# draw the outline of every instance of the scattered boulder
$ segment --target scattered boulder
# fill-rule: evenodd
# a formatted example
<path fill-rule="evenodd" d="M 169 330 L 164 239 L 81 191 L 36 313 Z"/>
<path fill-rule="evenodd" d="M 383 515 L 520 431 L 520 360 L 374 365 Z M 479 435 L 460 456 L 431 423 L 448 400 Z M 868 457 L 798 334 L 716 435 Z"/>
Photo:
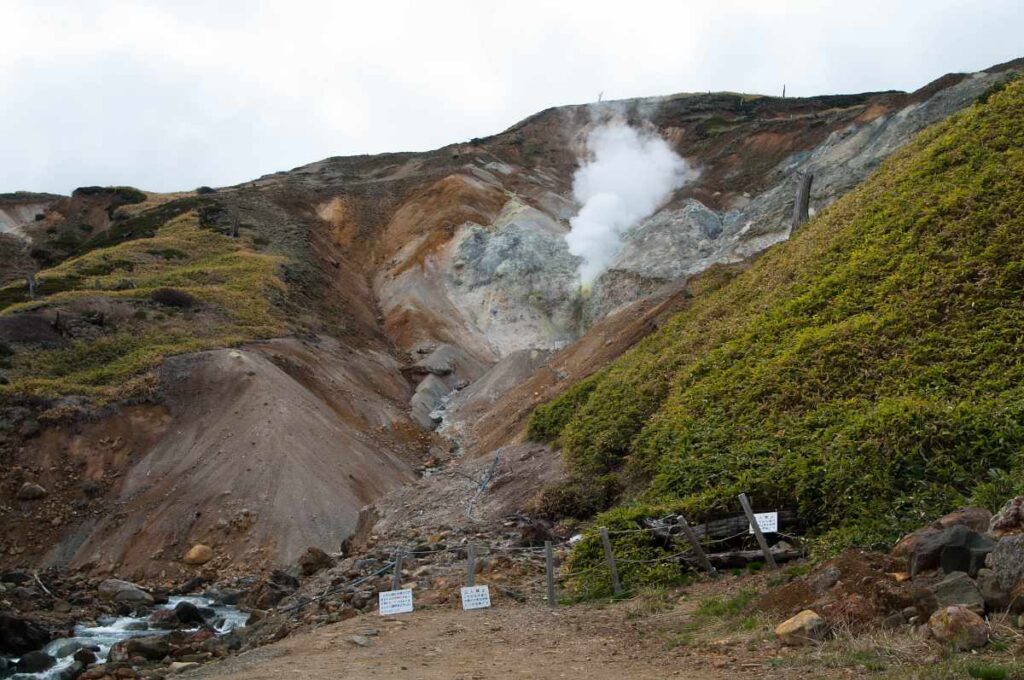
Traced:
<path fill-rule="evenodd" d="M 33 621 L 4 613 L 0 613 L 0 652 L 15 655 L 23 654 L 39 648 L 48 643 L 53 637 L 50 631 L 42 625 Z"/>
<path fill-rule="evenodd" d="M 995 548 L 995 542 L 990 538 L 977 532 L 973 531 L 962 525 L 956 525 L 947 530 L 944 544 L 940 553 L 940 566 L 945 573 L 958 572 L 966 572 L 973 578 L 984 565 L 986 556 Z"/>
<path fill-rule="evenodd" d="M 801 645 L 821 640 L 824 636 L 827 628 L 825 620 L 812 610 L 803 610 L 795 616 L 780 624 L 775 628 L 775 634 L 783 644 L 791 646 Z"/>
<path fill-rule="evenodd" d="M 987 531 L 996 538 L 1024 533 L 1024 496 L 1019 496 L 1007 502 L 991 520 Z"/>
<path fill-rule="evenodd" d="M 954 544 L 961 539 L 961 534 L 948 531 L 954 527 L 961 526 L 973 532 L 980 533 L 986 532 L 992 515 L 985 509 L 968 507 L 952 512 L 901 539 L 893 549 L 891 554 L 908 560 L 911 575 L 940 567 L 941 550 L 953 540 Z"/>
<path fill-rule="evenodd" d="M 151 614 L 147 621 L 147 628 L 170 630 L 176 629 L 180 627 L 181 623 L 174 609 L 159 609 Z"/>
<path fill-rule="evenodd" d="M 808 585 L 816 596 L 822 596 L 833 587 L 837 584 L 841 576 L 841 571 L 836 565 L 829 565 L 808 579 Z"/>
<path fill-rule="evenodd" d="M 84 666 L 94 665 L 98 659 L 94 651 L 90 649 L 80 649 L 74 653 L 73 659 Z"/>
<path fill-rule="evenodd" d="M 942 608 L 935 612 L 928 620 L 928 628 L 934 638 L 943 644 L 948 645 L 958 650 L 970 650 L 982 647 L 989 641 L 989 631 L 987 623 L 977 614 L 966 607 L 954 605 Z"/>
<path fill-rule="evenodd" d="M 48 493 L 45 488 L 38 484 L 30 482 L 25 482 L 20 488 L 17 493 L 17 500 L 29 501 L 41 499 L 45 497 Z"/>
<path fill-rule="evenodd" d="M 186 564 L 196 566 L 204 564 L 210 561 L 214 556 L 213 549 L 204 544 L 196 544 L 186 553 L 183 559 Z"/>
<path fill-rule="evenodd" d="M 100 583 L 98 590 L 101 596 L 119 603 L 131 605 L 143 605 L 148 606 L 154 603 L 152 596 L 138 585 L 118 579 L 107 579 Z"/>
<path fill-rule="evenodd" d="M 920 621 L 927 621 L 938 608 L 937 598 L 932 590 L 925 588 L 915 588 L 912 592 L 912 597 L 913 605 L 916 611 L 916 615 Z"/>
<path fill-rule="evenodd" d="M 995 574 L 1000 586 L 1005 590 L 1010 591 L 1024 578 L 1024 534 L 1005 535 L 999 540 L 989 557 L 987 563 Z"/>
<path fill-rule="evenodd" d="M 156 661 L 162 659 L 168 655 L 170 651 L 170 645 L 168 641 L 165 637 L 153 636 L 151 637 L 145 637 L 129 638 L 126 642 L 125 648 L 129 656 L 140 656 L 148 660 Z"/>
<path fill-rule="evenodd" d="M 172 611 L 178 620 L 183 624 L 193 624 L 201 626 L 207 626 L 207 623 L 199 607 L 192 603 L 187 601 L 183 601 L 176 604 Z"/>
<path fill-rule="evenodd" d="M 15 666 L 15 670 L 19 673 L 37 673 L 49 669 L 56 663 L 56 659 L 48 653 L 36 650 L 28 652 L 22 655 Z"/>
<path fill-rule="evenodd" d="M 991 611 L 1002 611 L 1007 610 L 1010 606 L 1011 600 L 1010 593 L 1000 585 L 999 580 L 996 573 L 990 569 L 984 568 L 979 570 L 976 580 L 976 584 L 985 604 L 986 610 Z"/>
<path fill-rule="evenodd" d="M 980 615 L 984 613 L 985 604 L 984 599 L 977 586 L 966 572 L 952 572 L 941 581 L 932 586 L 931 590 L 935 597 L 936 602 L 939 609 L 954 605 L 963 606 Z"/>
<path fill-rule="evenodd" d="M 293 574 L 288 571 L 278 569 L 271 572 L 270 581 L 285 588 L 297 589 L 300 584 L 298 578 Z"/>
<path fill-rule="evenodd" d="M 301 573 L 305 576 L 310 576 L 324 569 L 334 566 L 334 561 L 328 554 L 321 549 L 310 545 L 300 557 L 298 562 Z"/>

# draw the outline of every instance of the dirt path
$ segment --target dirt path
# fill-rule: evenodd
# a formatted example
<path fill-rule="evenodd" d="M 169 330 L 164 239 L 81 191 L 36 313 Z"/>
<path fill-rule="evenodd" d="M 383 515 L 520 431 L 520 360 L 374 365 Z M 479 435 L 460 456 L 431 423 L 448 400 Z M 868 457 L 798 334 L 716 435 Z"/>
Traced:
<path fill-rule="evenodd" d="M 694 667 L 694 659 L 663 650 L 659 640 L 646 640 L 626 622 L 622 608 L 568 607 L 551 612 L 544 608 L 524 605 L 469 612 L 440 609 L 418 611 L 402 617 L 386 618 L 366 615 L 310 632 L 211 665 L 181 677 L 232 680 L 283 680 L 287 678 L 389 678 L 467 680 L 499 678 L 584 678 L 613 680 L 680 677 L 698 680 L 738 677 L 728 671 Z M 371 645 L 363 648 L 348 639 L 354 635 L 366 636 Z"/>

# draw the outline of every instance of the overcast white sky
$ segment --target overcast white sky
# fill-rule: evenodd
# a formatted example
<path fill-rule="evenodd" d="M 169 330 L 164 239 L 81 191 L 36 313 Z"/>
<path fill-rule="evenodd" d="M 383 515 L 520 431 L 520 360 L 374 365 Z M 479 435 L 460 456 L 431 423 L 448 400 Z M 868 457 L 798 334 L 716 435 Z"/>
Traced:
<path fill-rule="evenodd" d="M 1024 54 L 1024 0 L 887 0 L 831 1 L 733 0 L 502 2 L 406 2 L 375 0 L 367 2 L 237 1 L 0 0 L 0 191 L 22 189 L 65 193 L 86 184 L 126 184 L 163 191 L 230 184 L 335 155 L 428 149 L 497 132 L 545 107 L 604 99 L 693 91 L 730 90 L 775 94 L 805 95 L 916 88 L 947 72 L 977 70 Z"/>

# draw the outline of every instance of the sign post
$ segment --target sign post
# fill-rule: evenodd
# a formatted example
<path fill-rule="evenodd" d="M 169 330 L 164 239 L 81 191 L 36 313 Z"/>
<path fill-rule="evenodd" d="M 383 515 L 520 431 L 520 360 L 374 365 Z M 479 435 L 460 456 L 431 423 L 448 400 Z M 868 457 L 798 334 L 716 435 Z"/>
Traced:
<path fill-rule="evenodd" d="M 754 514 L 748 498 L 745 493 L 741 493 L 738 497 L 751 528 L 764 555 L 767 563 L 773 569 L 778 569 L 778 566 L 769 548 L 762 532 L 759 524 Z"/>

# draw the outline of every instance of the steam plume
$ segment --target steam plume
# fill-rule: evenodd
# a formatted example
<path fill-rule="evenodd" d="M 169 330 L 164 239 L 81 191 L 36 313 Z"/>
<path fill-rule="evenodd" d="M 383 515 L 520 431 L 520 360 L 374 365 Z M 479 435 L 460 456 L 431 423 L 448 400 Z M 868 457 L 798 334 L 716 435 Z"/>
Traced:
<path fill-rule="evenodd" d="M 609 265 L 622 246 L 621 237 L 623 233 L 656 210 L 680 187 L 694 175 L 689 166 L 660 136 L 635 129 L 620 121 L 614 121 L 593 129 L 586 140 L 588 158 L 574 174 L 573 195 L 581 207 L 577 215 L 570 220 L 571 230 L 566 238 L 570 252 L 583 259 L 579 269 L 582 286 L 588 287 Z"/>

